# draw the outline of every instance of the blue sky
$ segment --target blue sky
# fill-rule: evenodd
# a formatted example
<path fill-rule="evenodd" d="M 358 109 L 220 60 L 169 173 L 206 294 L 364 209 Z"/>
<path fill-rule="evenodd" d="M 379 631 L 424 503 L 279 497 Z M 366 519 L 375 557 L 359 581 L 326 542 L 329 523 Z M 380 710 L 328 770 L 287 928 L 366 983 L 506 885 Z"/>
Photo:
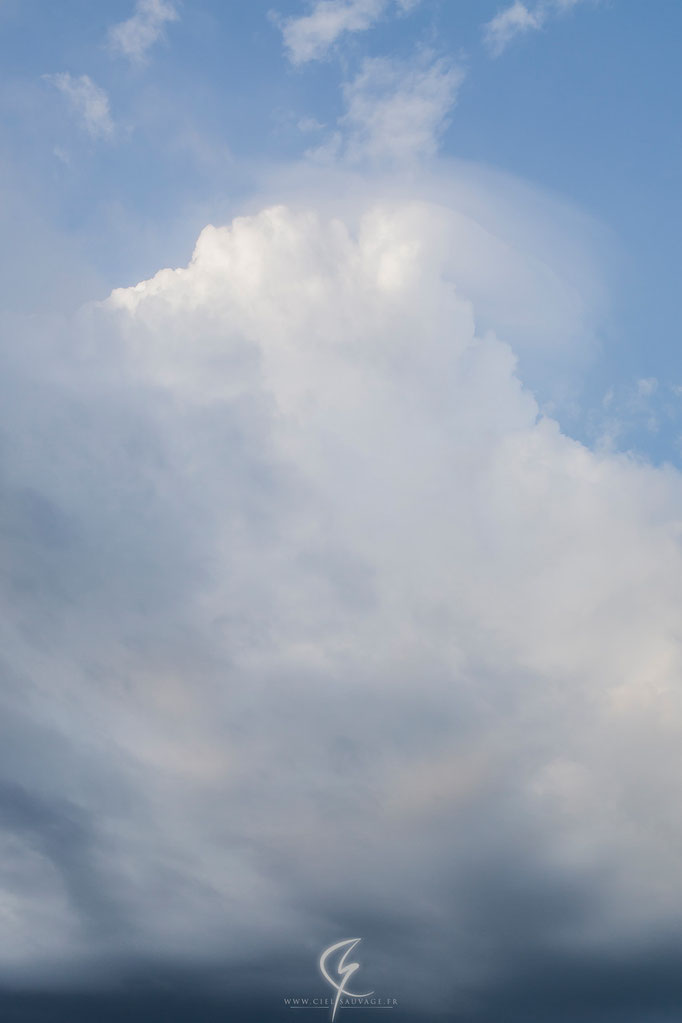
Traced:
<path fill-rule="evenodd" d="M 333 943 L 360 935 L 358 985 L 399 1001 L 401 1020 L 671 1023 L 679 1018 L 682 909 L 680 804 L 682 771 L 682 388 L 676 290 L 680 261 L 680 4 L 671 0 L 233 0 L 0 0 L 0 671 L 0 1016 L 54 1023 L 84 1019 L 291 1019 L 283 997 L 327 995 L 318 957 Z"/>

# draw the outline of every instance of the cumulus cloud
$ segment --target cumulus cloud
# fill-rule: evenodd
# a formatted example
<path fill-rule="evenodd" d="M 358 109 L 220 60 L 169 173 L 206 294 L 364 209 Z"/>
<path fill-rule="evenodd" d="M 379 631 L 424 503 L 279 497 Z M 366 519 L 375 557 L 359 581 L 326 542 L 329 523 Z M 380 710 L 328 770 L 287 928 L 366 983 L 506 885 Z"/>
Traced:
<path fill-rule="evenodd" d="M 484 40 L 492 56 L 498 57 L 517 36 L 542 29 L 550 18 L 572 9 L 585 0 L 543 0 L 533 5 L 529 5 L 519 0 L 515 0 L 509 6 L 500 10 L 484 27 Z"/>
<path fill-rule="evenodd" d="M 325 942 L 359 931 L 377 952 L 373 981 L 421 1006 L 467 1010 L 540 958 L 545 978 L 584 955 L 626 957 L 638 942 L 669 943 L 682 907 L 679 861 L 681 536 L 679 472 L 588 449 L 562 433 L 518 377 L 515 354 L 505 338 L 481 326 L 472 294 L 494 248 L 476 248 L 459 193 L 408 199 L 378 189 L 331 211 L 322 201 L 276 205 L 202 232 L 189 266 L 161 272 L 64 322 L 14 323 L 3 351 L 2 602 L 4 814 L 7 927 L 0 944 L 6 976 L 112 970 L 129 959 L 258 967 L 259 988 L 278 996 L 315 978 L 304 971 Z M 284 946 L 289 956 L 286 978 L 276 969 Z"/>
<path fill-rule="evenodd" d="M 141 62 L 146 56 L 148 51 L 163 35 L 166 24 L 179 19 L 176 4 L 171 0 L 137 0 L 134 11 L 130 18 L 109 28 L 109 42 L 112 50 L 126 57 L 133 62 Z"/>
<path fill-rule="evenodd" d="M 296 65 L 323 58 L 336 41 L 344 34 L 365 31 L 371 27 L 393 6 L 400 12 L 405 13 L 417 6 L 420 0 L 390 0 L 318 0 L 313 5 L 309 14 L 297 17 L 290 17 L 282 20 L 281 27 L 285 49 L 291 62 Z"/>
<path fill-rule="evenodd" d="M 87 132 L 94 138 L 102 138 L 111 137 L 114 131 L 114 125 L 110 112 L 109 100 L 106 92 L 86 74 L 76 77 L 66 72 L 45 76 L 46 80 L 55 86 L 67 99 L 71 108 Z"/>

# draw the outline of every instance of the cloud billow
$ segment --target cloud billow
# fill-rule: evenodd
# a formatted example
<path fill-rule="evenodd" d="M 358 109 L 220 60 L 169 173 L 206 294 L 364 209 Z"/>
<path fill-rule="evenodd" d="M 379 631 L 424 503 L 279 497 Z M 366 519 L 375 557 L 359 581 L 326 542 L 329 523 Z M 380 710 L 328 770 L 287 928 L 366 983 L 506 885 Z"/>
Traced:
<path fill-rule="evenodd" d="M 674 948 L 682 894 L 676 853 L 679 762 L 680 476 L 621 456 L 597 454 L 565 435 L 519 379 L 515 354 L 505 339 L 478 327 L 475 294 L 490 271 L 490 249 L 471 246 L 458 205 L 366 193 L 341 215 L 319 201 L 275 205 L 201 233 L 191 263 L 114 293 L 67 322 L 25 325 L 5 351 L 3 515 L 6 700 L 5 872 L 15 930 L 2 944 L 3 980 L 112 977 L 143 961 L 211 972 L 258 967 L 260 989 L 281 997 L 277 952 L 285 947 L 301 985 L 315 949 L 361 926 L 381 980 L 426 1012 L 459 1006 L 463 1018 L 508 992 L 534 959 L 564 977 L 586 956 L 627 960 L 642 943 Z"/>

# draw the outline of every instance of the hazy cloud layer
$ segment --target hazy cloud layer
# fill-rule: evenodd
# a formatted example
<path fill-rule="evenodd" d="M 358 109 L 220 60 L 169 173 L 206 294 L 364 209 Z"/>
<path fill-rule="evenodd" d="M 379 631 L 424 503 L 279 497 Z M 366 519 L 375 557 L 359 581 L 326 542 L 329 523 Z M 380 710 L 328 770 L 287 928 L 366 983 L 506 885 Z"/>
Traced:
<path fill-rule="evenodd" d="M 276 998 L 313 980 L 307 969 L 322 945 L 348 932 L 364 934 L 373 981 L 427 1012 L 441 1007 L 468 1012 L 527 975 L 529 961 L 564 977 L 581 960 L 629 959 L 641 945 L 673 950 L 682 901 L 679 866 L 681 551 L 679 473 L 588 449 L 563 434 L 517 378 L 514 352 L 501 336 L 479 329 L 472 292 L 489 292 L 490 256 L 510 243 L 489 224 L 477 249 L 464 188 L 432 201 L 366 194 L 332 213 L 323 199 L 274 207 L 201 232 L 191 264 L 120 291 L 68 321 L 15 321 L 4 330 L 2 555 L 3 759 L 3 979 L 109 977 L 136 960 L 221 970 L 258 968 L 259 990 Z"/>

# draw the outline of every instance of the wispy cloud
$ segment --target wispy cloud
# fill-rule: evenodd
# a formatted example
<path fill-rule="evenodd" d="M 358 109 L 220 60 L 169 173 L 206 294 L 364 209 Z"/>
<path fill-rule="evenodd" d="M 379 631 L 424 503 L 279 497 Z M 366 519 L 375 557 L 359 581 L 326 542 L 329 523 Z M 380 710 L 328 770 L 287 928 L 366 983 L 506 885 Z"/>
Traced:
<path fill-rule="evenodd" d="M 44 76 L 46 80 L 55 86 L 67 99 L 71 108 L 78 118 L 82 126 L 92 138 L 105 138 L 113 135 L 114 125 L 110 112 L 109 100 L 106 92 L 86 74 L 74 78 L 68 71 Z"/>
<path fill-rule="evenodd" d="M 498 13 L 485 27 L 485 41 L 493 56 L 499 56 L 514 38 L 529 31 L 540 29 L 544 20 L 539 11 L 532 11 L 520 0 L 516 0 L 513 4 Z"/>
<path fill-rule="evenodd" d="M 338 129 L 324 145 L 312 154 L 322 158 L 341 157 L 345 162 L 400 163 L 434 155 L 437 149 L 439 137 L 447 125 L 449 112 L 453 106 L 464 72 L 445 58 L 434 59 L 422 54 L 417 60 L 405 61 L 377 58 L 366 59 L 356 77 L 344 86 L 345 113 L 338 122 Z"/>
<path fill-rule="evenodd" d="M 415 7 L 421 0 L 317 0 L 309 14 L 299 17 L 291 17 L 280 21 L 286 51 L 292 64 L 301 64 L 309 61 L 323 58 L 339 37 L 346 33 L 365 31 L 378 21 L 392 5 L 400 13 L 405 13 Z"/>
<path fill-rule="evenodd" d="M 484 26 L 484 36 L 485 42 L 492 56 L 498 57 L 515 38 L 526 33 L 542 29 L 550 18 L 573 8 L 586 0 L 542 0 L 538 3 L 528 5 L 520 0 L 515 0 L 512 4 L 501 10 Z"/>
<path fill-rule="evenodd" d="M 640 451 L 642 437 L 659 435 L 663 429 L 668 432 L 678 432 L 682 423 L 682 416 L 678 401 L 682 389 L 651 376 L 639 378 L 611 386 L 602 398 L 601 407 L 593 409 L 588 418 L 589 433 L 598 449 L 607 451 L 626 450 L 636 453 Z"/>
<path fill-rule="evenodd" d="M 432 155 L 436 151 L 438 138 L 447 123 L 447 116 L 454 103 L 458 87 L 463 77 L 463 72 L 443 58 L 431 63 L 407 64 L 382 58 L 366 59 L 360 74 L 344 90 L 347 107 L 344 123 L 350 131 L 350 150 L 376 158 L 386 157 L 400 158 Z"/>
<path fill-rule="evenodd" d="M 133 15 L 128 19 L 111 27 L 109 31 L 109 40 L 112 50 L 121 54 L 134 62 L 141 62 L 145 57 L 147 52 L 162 35 L 166 23 L 178 20 L 179 16 L 173 0 L 137 0 Z"/>

